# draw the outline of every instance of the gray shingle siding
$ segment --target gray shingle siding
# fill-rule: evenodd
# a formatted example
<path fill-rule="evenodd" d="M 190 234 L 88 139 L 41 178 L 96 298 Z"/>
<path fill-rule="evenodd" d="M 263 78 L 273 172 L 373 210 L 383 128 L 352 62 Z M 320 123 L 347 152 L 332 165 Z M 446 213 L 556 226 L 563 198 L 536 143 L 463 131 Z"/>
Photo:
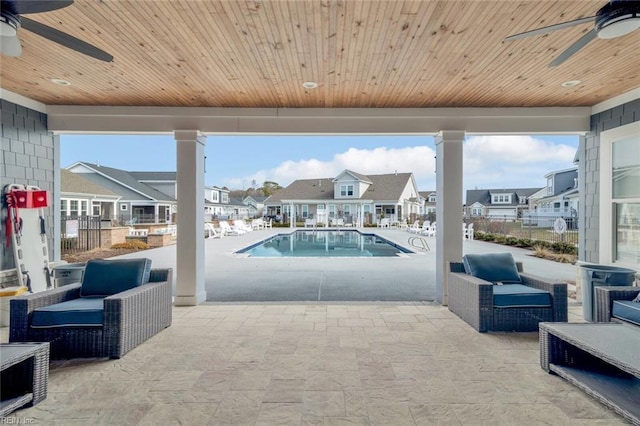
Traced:
<path fill-rule="evenodd" d="M 628 124 L 640 121 L 640 98 L 591 116 L 591 131 L 585 136 L 580 138 L 579 151 L 579 217 L 584 225 L 579 228 L 579 260 L 587 262 L 599 262 L 599 240 L 601 236 L 599 230 L 599 183 L 600 166 L 599 162 L 600 134 L 604 131 L 619 127 Z"/>
<path fill-rule="evenodd" d="M 59 152 L 59 138 L 47 131 L 47 115 L 2 99 L 0 103 L 1 130 L 0 183 L 0 190 L 9 184 L 19 184 L 34 185 L 49 192 L 52 202 L 58 199 L 54 176 L 56 166 L 59 162 L 55 154 Z M 48 236 L 50 261 L 59 257 L 58 239 L 55 235 L 54 212 L 54 205 L 44 209 Z M 2 247 L 0 251 L 0 270 L 15 268 L 12 250 L 4 244 L 6 237 L 4 226 L 0 226 L 0 239 Z M 6 210 L 2 209 L 2 218 L 6 217 Z"/>

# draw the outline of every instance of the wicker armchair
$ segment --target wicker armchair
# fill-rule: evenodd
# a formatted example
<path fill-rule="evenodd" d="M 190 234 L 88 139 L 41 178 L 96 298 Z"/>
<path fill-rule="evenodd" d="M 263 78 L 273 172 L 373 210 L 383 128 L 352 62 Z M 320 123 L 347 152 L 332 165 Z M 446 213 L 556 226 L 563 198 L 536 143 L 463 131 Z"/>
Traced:
<path fill-rule="evenodd" d="M 479 332 L 498 331 L 537 331 L 539 322 L 566 322 L 568 317 L 567 302 L 567 283 L 552 283 L 540 278 L 522 272 L 522 262 L 515 262 L 523 285 L 550 292 L 552 302 L 550 307 L 495 307 L 493 291 L 494 284 L 466 273 L 463 263 L 451 262 L 447 273 L 448 283 L 448 305 L 449 309 Z"/>
<path fill-rule="evenodd" d="M 51 358 L 58 359 L 89 357 L 100 357 L 119 358 L 149 338 L 170 325 L 172 320 L 172 269 L 151 269 L 148 283 L 104 298 L 103 325 L 96 327 L 69 326 L 50 328 L 33 328 L 30 323 L 33 311 L 38 308 L 80 298 L 81 284 L 69 285 L 43 292 L 17 297 L 10 301 L 10 342 L 51 342 Z"/>
<path fill-rule="evenodd" d="M 631 301 L 640 294 L 640 287 L 628 286 L 595 286 L 595 299 L 594 303 L 595 307 L 595 322 L 626 322 L 621 319 L 613 317 L 613 301 Z"/>

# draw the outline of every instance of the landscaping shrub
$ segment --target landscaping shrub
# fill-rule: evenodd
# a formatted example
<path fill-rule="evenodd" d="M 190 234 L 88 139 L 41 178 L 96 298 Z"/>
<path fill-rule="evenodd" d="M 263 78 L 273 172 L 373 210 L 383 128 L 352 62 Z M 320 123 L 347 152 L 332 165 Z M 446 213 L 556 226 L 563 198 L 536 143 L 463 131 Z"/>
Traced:
<path fill-rule="evenodd" d="M 148 249 L 148 246 L 146 242 L 139 240 L 132 239 L 124 243 L 120 243 L 112 245 L 110 249 L 126 249 L 143 250 Z"/>

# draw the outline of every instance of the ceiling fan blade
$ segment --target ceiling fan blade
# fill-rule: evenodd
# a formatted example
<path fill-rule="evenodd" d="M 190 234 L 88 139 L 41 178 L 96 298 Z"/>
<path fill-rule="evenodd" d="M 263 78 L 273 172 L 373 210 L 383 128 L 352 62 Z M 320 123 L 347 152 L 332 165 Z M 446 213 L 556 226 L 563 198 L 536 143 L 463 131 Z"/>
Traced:
<path fill-rule="evenodd" d="M 1 53 L 5 56 L 12 57 L 16 57 L 21 55 L 22 49 L 20 42 L 16 34 L 13 36 L 0 36 L 0 49 Z"/>
<path fill-rule="evenodd" d="M 22 14 L 39 13 L 52 11 L 67 7 L 73 4 L 74 0 L 49 0 L 51 1 L 43 0 L 17 0 L 12 2 L 13 3 L 18 13 Z"/>
<path fill-rule="evenodd" d="M 597 37 L 597 33 L 595 28 L 588 32 L 557 57 L 554 60 L 549 66 L 554 67 L 560 65 Z"/>
<path fill-rule="evenodd" d="M 544 34 L 558 30 L 571 27 L 585 23 L 594 22 L 596 17 L 592 17 L 582 18 L 553 25 L 513 35 L 507 37 L 502 41 L 511 41 L 537 35 Z"/>
<path fill-rule="evenodd" d="M 25 29 L 68 48 L 92 57 L 106 62 L 110 62 L 113 60 L 113 56 L 94 46 L 68 34 L 48 26 L 24 17 L 21 17 L 21 25 L 23 29 Z"/>

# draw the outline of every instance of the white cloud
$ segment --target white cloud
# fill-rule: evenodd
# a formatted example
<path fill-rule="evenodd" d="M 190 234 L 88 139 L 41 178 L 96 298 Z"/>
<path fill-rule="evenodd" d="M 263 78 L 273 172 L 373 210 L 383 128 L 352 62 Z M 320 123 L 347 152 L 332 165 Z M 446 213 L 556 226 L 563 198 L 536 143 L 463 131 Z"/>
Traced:
<path fill-rule="evenodd" d="M 428 183 L 428 188 L 435 188 L 434 159 L 435 153 L 433 149 L 427 146 L 418 146 L 416 147 L 392 148 L 381 147 L 372 149 L 362 149 L 350 148 L 344 152 L 335 154 L 330 161 L 322 161 L 314 159 L 295 161 L 286 161 L 274 168 L 266 170 L 260 170 L 248 176 L 228 180 L 226 185 L 233 188 L 244 187 L 254 179 L 259 183 L 270 180 L 285 186 L 297 179 L 304 179 L 333 177 L 345 169 L 349 169 L 362 174 L 381 174 L 399 172 L 413 172 L 418 182 Z"/>
<path fill-rule="evenodd" d="M 566 144 L 556 144 L 552 142 L 531 136 L 472 136 L 465 141 L 464 148 L 464 188 L 491 188 L 540 187 L 545 186 L 544 175 L 552 171 L 572 167 L 576 148 Z"/>
<path fill-rule="evenodd" d="M 557 143 L 530 136 L 471 136 L 464 142 L 464 187 L 468 189 L 478 188 L 523 187 L 541 187 L 545 185 L 544 175 L 552 171 L 572 167 L 576 148 L 567 144 Z M 313 159 L 294 161 L 285 161 L 271 169 L 259 170 L 250 175 L 226 180 L 224 184 L 231 188 L 246 188 L 250 182 L 254 180 L 259 183 L 269 180 L 286 186 L 294 180 L 327 177 L 333 177 L 346 168 L 363 174 L 379 174 L 399 172 L 413 172 L 420 190 L 435 190 L 435 150 L 427 145 L 396 148 L 381 147 L 369 149 L 350 148 L 346 151 L 336 154 L 328 161 Z"/>

